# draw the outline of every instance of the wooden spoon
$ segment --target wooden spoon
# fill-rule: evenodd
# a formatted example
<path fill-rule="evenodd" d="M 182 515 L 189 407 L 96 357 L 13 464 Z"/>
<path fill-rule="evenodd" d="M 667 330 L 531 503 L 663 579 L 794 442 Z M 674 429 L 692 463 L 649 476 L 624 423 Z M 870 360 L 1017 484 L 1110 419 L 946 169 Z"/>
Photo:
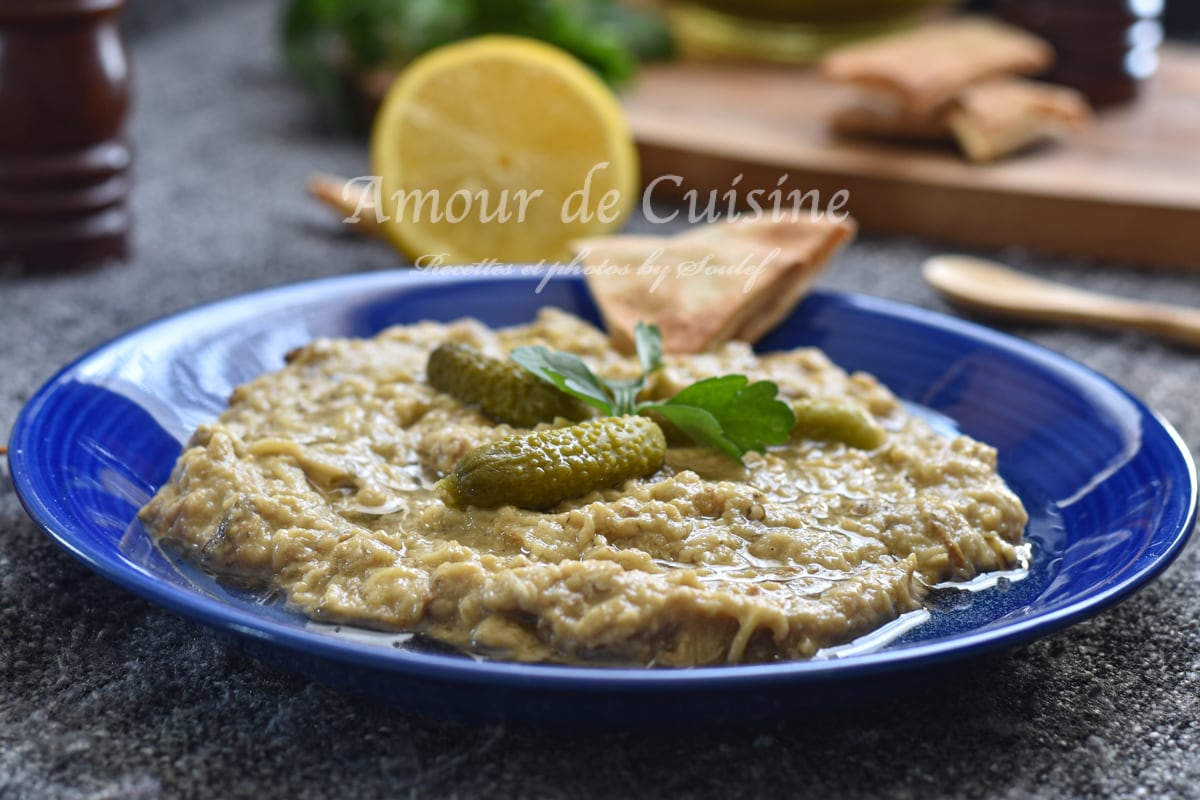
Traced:
<path fill-rule="evenodd" d="M 992 262 L 964 255 L 945 255 L 929 258 L 922 267 L 925 280 L 951 300 L 972 309 L 1042 322 L 1059 323 L 1065 322 L 1112 329 L 1133 329 L 1194 347 L 1200 347 L 1200 311 L 1162 303 L 1130 300 L 1075 288 L 1030 276 Z"/>
<path fill-rule="evenodd" d="M 309 176 L 308 189 L 312 196 L 326 205 L 341 216 L 344 223 L 352 226 L 353 232 L 372 237 L 382 237 L 386 234 L 372 213 L 362 213 L 373 211 L 369 190 L 366 186 L 340 177 L 319 173 Z M 357 221 L 353 223 L 346 220 L 357 217 Z"/>

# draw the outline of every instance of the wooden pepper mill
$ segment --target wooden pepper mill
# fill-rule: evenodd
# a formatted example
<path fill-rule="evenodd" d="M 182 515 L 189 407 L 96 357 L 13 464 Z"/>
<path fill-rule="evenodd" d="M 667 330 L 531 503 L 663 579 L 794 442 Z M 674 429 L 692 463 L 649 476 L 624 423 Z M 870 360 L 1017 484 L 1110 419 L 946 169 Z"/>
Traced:
<path fill-rule="evenodd" d="M 131 151 L 123 132 L 129 101 L 129 74 L 127 54 L 116 22 L 126 0 L 0 0 L 0 266 L 36 271 L 89 266 L 127 257 L 130 220 L 127 204 Z"/>

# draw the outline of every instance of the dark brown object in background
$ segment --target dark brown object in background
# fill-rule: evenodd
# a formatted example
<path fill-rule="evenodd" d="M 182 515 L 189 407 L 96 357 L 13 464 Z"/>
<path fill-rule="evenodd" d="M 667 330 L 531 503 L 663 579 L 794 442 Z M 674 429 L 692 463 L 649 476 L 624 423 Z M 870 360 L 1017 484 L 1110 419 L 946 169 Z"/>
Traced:
<path fill-rule="evenodd" d="M 1106 105 L 1130 100 L 1136 96 L 1142 83 L 1158 69 L 1158 49 L 1164 37 L 1160 18 L 1164 0 L 997 0 L 996 11 L 1002 18 L 1039 35 L 1051 43 L 1057 54 L 1057 62 L 1044 77 L 1048 80 L 1075 88 L 1082 92 L 1096 105 Z"/>
<path fill-rule="evenodd" d="M 123 131 L 129 100 L 128 61 L 116 20 L 126 0 L 0 0 L 0 265 L 17 264 L 27 271 L 74 268 L 126 257 L 130 219 L 126 204 L 131 153 Z"/>

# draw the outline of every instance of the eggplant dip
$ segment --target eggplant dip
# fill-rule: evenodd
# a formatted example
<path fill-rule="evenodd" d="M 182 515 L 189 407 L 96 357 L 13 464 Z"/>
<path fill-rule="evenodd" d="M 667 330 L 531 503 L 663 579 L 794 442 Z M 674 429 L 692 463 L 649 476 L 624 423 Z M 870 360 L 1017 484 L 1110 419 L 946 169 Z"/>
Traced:
<path fill-rule="evenodd" d="M 760 354 L 735 341 L 702 355 L 631 357 L 614 352 L 603 332 L 563 312 L 546 310 L 531 324 L 494 331 L 473 320 L 392 327 L 372 339 L 320 339 L 290 354 L 285 368 L 237 388 L 221 418 L 196 430 L 166 483 L 140 514 L 150 534 L 218 576 L 282 591 L 290 605 L 316 621 L 420 633 L 474 654 L 512 660 L 600 665 L 683 666 L 803 659 L 868 633 L 919 607 L 929 586 L 1015 566 L 1028 515 L 996 472 L 996 451 L 965 436 L 945 437 L 914 416 L 873 376 L 843 372 L 815 348 Z M 745 376 L 726 433 L 734 441 L 758 385 L 778 390 L 769 400 L 798 420 L 769 445 L 741 450 L 697 444 L 691 413 L 649 408 L 715 376 Z M 534 371 L 513 366 L 512 353 L 571 355 L 643 413 L 609 415 L 534 378 L 544 391 L 536 397 L 505 389 L 500 371 L 528 379 Z M 511 419 L 536 406 L 542 419 Z"/>

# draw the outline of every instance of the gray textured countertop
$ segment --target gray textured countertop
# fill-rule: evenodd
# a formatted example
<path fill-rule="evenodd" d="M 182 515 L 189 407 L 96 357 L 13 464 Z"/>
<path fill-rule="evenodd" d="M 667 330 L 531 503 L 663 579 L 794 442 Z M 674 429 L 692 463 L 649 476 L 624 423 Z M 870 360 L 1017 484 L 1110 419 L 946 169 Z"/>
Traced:
<path fill-rule="evenodd" d="M 679 736 L 622 734 L 584 738 L 413 718 L 257 663 L 211 640 L 201 629 L 104 581 L 54 546 L 25 515 L 0 470 L 0 798 L 318 797 L 965 797 L 1193 797 L 1200 794 L 1200 599 L 1196 548 L 1190 548 L 1162 578 L 1121 606 L 1064 632 L 963 668 L 939 685 L 836 716 L 783 720 L 750 731 Z M 0 279 L 0 438 L 5 438 L 24 400 L 63 363 L 132 326 L 182 308 L 248 290 L 319 276 L 387 267 L 396 259 L 385 247 L 346 236 L 302 192 L 312 170 L 358 175 L 366 170 L 362 145 L 321 137 L 305 102 L 280 72 L 274 47 L 275 3 L 247 2 L 139 40 L 133 48 L 140 92 L 132 132 L 137 145 L 137 257 L 128 265 L 82 275 Z M 1194 354 L 1143 338 L 1034 327 L 1008 329 L 1082 361 L 1123 384 L 1164 413 L 1193 448 L 1200 443 L 1200 362 Z M 866 239 L 856 243 L 821 281 L 825 287 L 857 290 L 946 310 L 919 278 L 919 264 L 934 248 L 915 241 Z M 1027 259 L 1017 252 L 1003 256 L 1054 277 L 1122 294 L 1200 305 L 1200 277 Z"/>

